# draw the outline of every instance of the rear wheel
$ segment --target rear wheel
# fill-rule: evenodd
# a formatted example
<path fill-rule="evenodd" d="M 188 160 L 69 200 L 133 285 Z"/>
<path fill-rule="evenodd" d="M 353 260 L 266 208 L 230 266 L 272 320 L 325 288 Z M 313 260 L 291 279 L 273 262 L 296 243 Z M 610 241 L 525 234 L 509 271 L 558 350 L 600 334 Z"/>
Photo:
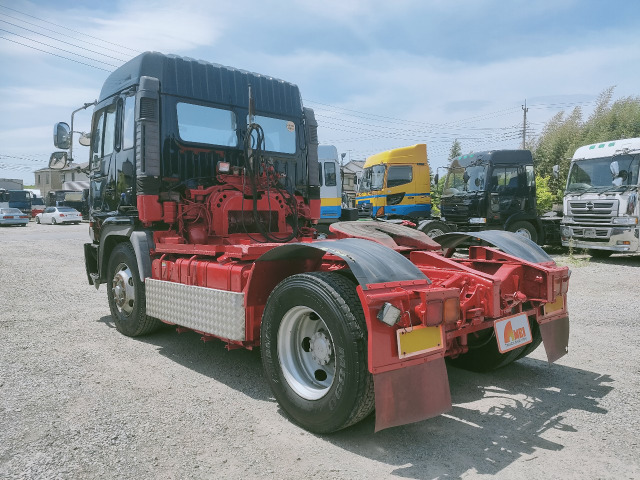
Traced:
<path fill-rule="evenodd" d="M 527 356 L 535 350 L 542 343 L 542 338 L 539 326 L 535 318 L 530 318 L 529 323 L 532 336 L 532 342 L 523 347 L 523 349 L 518 356 L 516 360 L 523 358 Z"/>
<path fill-rule="evenodd" d="M 426 223 L 420 230 L 427 235 L 432 238 L 436 237 L 443 234 L 448 233 L 452 230 L 443 222 L 438 220 L 434 220 Z"/>
<path fill-rule="evenodd" d="M 330 433 L 344 428 L 361 420 L 374 410 L 373 380 L 367 366 L 367 331 L 362 308 L 353 283 L 340 274 L 327 272 L 315 272 L 296 275 L 286 278 L 273 290 L 266 304 L 261 327 L 261 353 L 268 383 L 280 406 L 299 424 L 307 430 L 318 433 Z"/>
<path fill-rule="evenodd" d="M 509 231 L 525 237 L 537 243 L 538 237 L 537 232 L 534 226 L 530 223 L 526 221 L 517 221 L 510 225 Z"/>
<path fill-rule="evenodd" d="M 524 353 L 536 340 L 535 336 L 531 343 L 502 354 L 499 350 L 493 327 L 468 335 L 467 343 L 469 348 L 468 352 L 461 355 L 455 358 L 447 358 L 447 362 L 453 366 L 467 370 L 477 372 L 485 372 L 501 368 L 509 364 L 534 350 L 539 345 L 540 341 L 528 351 Z"/>
<path fill-rule="evenodd" d="M 117 330 L 125 335 L 133 337 L 150 333 L 155 330 L 161 325 L 160 321 L 146 315 L 145 294 L 144 285 L 139 276 L 136 257 L 132 247 L 129 243 L 120 243 L 113 250 L 109 262 L 107 276 L 107 292 L 110 309 Z"/>

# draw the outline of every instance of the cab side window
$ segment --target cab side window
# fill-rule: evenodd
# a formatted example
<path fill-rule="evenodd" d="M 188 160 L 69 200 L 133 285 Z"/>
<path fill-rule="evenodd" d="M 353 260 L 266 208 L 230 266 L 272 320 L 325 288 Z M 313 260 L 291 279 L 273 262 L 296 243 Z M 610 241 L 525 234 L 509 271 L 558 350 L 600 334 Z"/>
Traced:
<path fill-rule="evenodd" d="M 325 176 L 324 174 L 325 182 L 325 186 L 337 186 L 336 171 L 336 164 L 333 162 L 328 162 L 324 164 Z"/>
<path fill-rule="evenodd" d="M 408 165 L 403 165 L 399 166 L 390 166 L 388 170 L 387 177 L 387 187 L 393 187 L 409 183 L 412 181 L 412 166 Z"/>
<path fill-rule="evenodd" d="M 125 98 L 123 116 L 122 149 L 126 150 L 134 147 L 135 132 L 134 127 L 135 98 L 135 97 L 133 95 Z"/>
<path fill-rule="evenodd" d="M 102 157 L 102 136 L 104 121 L 105 112 L 104 111 L 94 117 L 93 134 L 91 162 L 91 166 L 92 170 L 98 169 L 100 165 L 100 160 Z"/>
<path fill-rule="evenodd" d="M 535 178 L 534 167 L 531 165 L 527 165 L 526 164 L 525 169 L 527 184 L 528 187 L 534 187 L 535 185 Z"/>
<path fill-rule="evenodd" d="M 492 190 L 499 192 L 507 191 L 512 192 L 516 190 L 519 186 L 518 173 L 518 167 L 515 166 L 511 167 L 496 167 L 493 172 L 492 179 Z"/>
<path fill-rule="evenodd" d="M 115 105 L 108 107 L 105 113 L 104 137 L 103 142 L 103 157 L 110 154 L 114 151 L 115 140 L 116 126 L 116 109 Z"/>

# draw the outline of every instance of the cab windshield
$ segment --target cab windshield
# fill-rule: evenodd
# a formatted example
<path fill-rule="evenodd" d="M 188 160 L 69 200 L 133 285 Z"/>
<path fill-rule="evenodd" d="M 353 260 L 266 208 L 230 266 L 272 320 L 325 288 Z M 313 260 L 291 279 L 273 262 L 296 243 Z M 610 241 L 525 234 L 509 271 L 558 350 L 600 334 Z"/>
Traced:
<path fill-rule="evenodd" d="M 385 166 L 383 165 L 374 165 L 374 166 L 365 168 L 363 173 L 362 180 L 360 187 L 360 193 L 369 193 L 373 191 L 380 190 L 383 188 L 384 184 Z"/>
<path fill-rule="evenodd" d="M 624 190 L 630 186 L 638 184 L 639 162 L 640 154 L 630 155 L 626 154 L 617 156 L 574 161 L 571 165 L 567 183 L 566 192 L 600 191 L 611 190 Z"/>
<path fill-rule="evenodd" d="M 463 194 L 467 192 L 476 192 L 485 190 L 486 176 L 486 165 L 473 165 L 465 167 L 454 161 L 448 171 L 443 190 L 443 196 L 447 196 L 459 194 Z"/>

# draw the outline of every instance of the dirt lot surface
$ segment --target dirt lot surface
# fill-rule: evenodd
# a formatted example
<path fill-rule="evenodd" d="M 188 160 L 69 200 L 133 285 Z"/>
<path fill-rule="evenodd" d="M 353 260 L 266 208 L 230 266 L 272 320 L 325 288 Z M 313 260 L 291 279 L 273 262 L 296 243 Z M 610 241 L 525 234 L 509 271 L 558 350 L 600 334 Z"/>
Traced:
<path fill-rule="evenodd" d="M 328 437 L 310 434 L 290 422 L 275 402 L 264 378 L 259 351 L 226 351 L 222 342 L 202 342 L 195 333 L 178 334 L 168 327 L 146 338 L 132 339 L 119 335 L 111 322 L 104 285 L 98 291 L 86 282 L 82 245 L 88 238 L 88 225 L 54 226 L 29 224 L 26 228 L 0 228 L 0 478 L 66 479 L 123 478 L 148 479 L 224 478 L 415 479 L 480 478 L 531 479 L 640 478 L 640 334 L 640 255 L 589 261 L 587 256 L 570 257 L 560 252 L 552 255 L 572 269 L 569 299 L 571 324 L 570 353 L 555 364 L 547 364 L 542 346 L 529 357 L 498 371 L 479 375 L 452 368 L 448 369 L 454 405 L 451 412 L 431 420 L 374 433 L 374 418 Z"/>

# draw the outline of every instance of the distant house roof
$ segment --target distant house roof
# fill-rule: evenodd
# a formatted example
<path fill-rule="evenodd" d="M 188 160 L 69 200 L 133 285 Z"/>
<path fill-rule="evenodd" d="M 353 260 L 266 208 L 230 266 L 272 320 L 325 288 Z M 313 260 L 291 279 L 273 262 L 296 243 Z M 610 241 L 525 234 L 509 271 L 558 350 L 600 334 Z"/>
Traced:
<path fill-rule="evenodd" d="M 351 161 L 344 165 L 343 170 L 348 173 L 354 173 L 354 174 L 363 170 L 364 162 L 365 161 Z"/>

